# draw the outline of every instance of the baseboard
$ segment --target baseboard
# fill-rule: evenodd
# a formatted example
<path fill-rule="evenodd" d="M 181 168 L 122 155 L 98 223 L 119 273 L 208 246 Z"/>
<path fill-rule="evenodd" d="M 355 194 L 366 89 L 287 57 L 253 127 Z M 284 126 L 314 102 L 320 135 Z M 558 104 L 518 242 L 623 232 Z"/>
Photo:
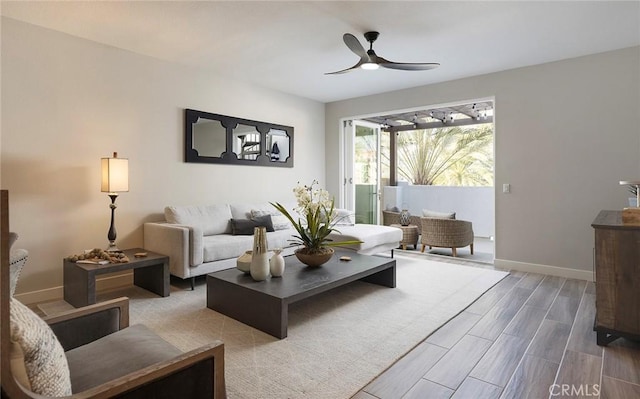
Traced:
<path fill-rule="evenodd" d="M 31 304 L 58 300 L 62 300 L 64 295 L 63 286 L 57 286 L 57 287 L 17 294 L 14 297 L 24 304 Z M 130 273 L 120 275 L 103 277 L 96 280 L 96 288 L 98 292 L 100 291 L 118 288 L 133 284 L 133 274 Z"/>
<path fill-rule="evenodd" d="M 595 281 L 593 272 L 592 271 L 567 268 L 546 265 L 521 262 L 499 259 L 494 259 L 494 267 L 505 270 L 512 270 L 531 273 L 536 273 L 561 277 L 566 278 L 590 281 Z"/>

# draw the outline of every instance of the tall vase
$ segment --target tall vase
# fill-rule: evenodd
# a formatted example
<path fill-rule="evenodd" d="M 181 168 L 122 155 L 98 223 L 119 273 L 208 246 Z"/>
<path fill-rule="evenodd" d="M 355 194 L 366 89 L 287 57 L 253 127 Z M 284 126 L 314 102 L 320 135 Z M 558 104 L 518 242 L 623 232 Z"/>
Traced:
<path fill-rule="evenodd" d="M 270 270 L 266 238 L 266 227 L 254 227 L 254 242 L 251 262 L 250 273 L 252 277 L 255 281 L 261 281 L 266 280 L 269 275 Z"/>
<path fill-rule="evenodd" d="M 284 258 L 281 253 L 282 249 L 278 248 L 274 250 L 274 255 L 269 259 L 270 267 L 270 272 L 273 277 L 280 277 L 283 275 L 285 267 L 285 262 Z"/>

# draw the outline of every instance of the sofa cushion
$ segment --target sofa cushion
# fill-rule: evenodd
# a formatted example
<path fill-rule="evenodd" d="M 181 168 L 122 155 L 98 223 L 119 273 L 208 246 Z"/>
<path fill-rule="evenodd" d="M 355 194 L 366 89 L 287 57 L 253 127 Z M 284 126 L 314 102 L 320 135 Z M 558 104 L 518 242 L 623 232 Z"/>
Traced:
<path fill-rule="evenodd" d="M 203 262 L 209 262 L 237 257 L 239 256 L 247 250 L 251 250 L 253 246 L 253 236 L 237 235 L 237 236 L 221 234 L 219 235 L 205 236 L 203 240 Z"/>
<path fill-rule="evenodd" d="M 432 211 L 427 209 L 423 209 L 422 214 L 423 217 L 439 218 L 444 219 L 455 219 L 456 217 L 456 213 L 454 212 L 442 212 Z"/>
<path fill-rule="evenodd" d="M 270 217 L 272 221 L 274 230 L 281 230 L 290 229 L 292 226 L 290 222 L 284 214 L 275 209 L 271 210 L 265 210 L 251 209 L 251 216 L 253 219 L 266 216 Z"/>
<path fill-rule="evenodd" d="M 252 215 L 252 209 L 261 210 L 276 210 L 273 206 L 267 202 L 263 203 L 243 204 L 231 204 L 230 207 L 232 218 L 237 219 L 251 219 Z"/>
<path fill-rule="evenodd" d="M 69 351 L 66 354 L 69 365 L 73 392 L 81 392 L 156 363 L 171 359 L 181 354 L 182 352 L 164 340 L 144 325 L 136 324 L 92 342 Z"/>
<path fill-rule="evenodd" d="M 341 209 L 337 208 L 335 209 L 336 215 L 334 219 L 336 226 L 345 226 L 343 225 L 351 226 L 355 225 L 355 212 L 345 209 Z"/>
<path fill-rule="evenodd" d="M 32 391 L 43 396 L 52 397 L 67 396 L 72 394 L 69 367 L 62 347 L 48 324 L 27 307 L 11 297 L 10 302 L 10 338 L 20 346 L 24 355 L 24 364 Z"/>
<path fill-rule="evenodd" d="M 334 242 L 353 240 L 359 240 L 363 242 L 359 244 L 346 245 L 343 247 L 359 251 L 369 249 L 374 247 L 392 242 L 399 242 L 402 238 L 402 230 L 395 227 L 375 225 L 365 224 L 357 224 L 353 226 L 336 226 L 338 232 L 332 232 L 329 236 Z"/>
<path fill-rule="evenodd" d="M 267 232 L 273 232 L 274 229 L 270 215 L 266 215 L 262 216 L 258 216 L 251 219 L 231 219 L 232 235 L 253 235 L 255 227 L 265 227 Z"/>
<path fill-rule="evenodd" d="M 272 205 L 268 203 L 244 204 L 231 204 L 231 209 L 232 217 L 240 219 L 250 219 L 258 216 L 271 215 L 274 230 L 284 230 L 293 228 L 288 219 Z M 283 204 L 293 218 L 296 219 L 300 216 L 294 209 L 295 207 L 295 203 L 285 203 Z"/>
<path fill-rule="evenodd" d="M 192 226 L 199 226 L 205 236 L 217 234 L 227 234 L 231 233 L 230 220 L 232 217 L 229 205 L 225 204 L 224 205 L 190 206 L 171 206 L 165 207 L 165 218 L 170 223 Z"/>
<path fill-rule="evenodd" d="M 224 235 L 205 236 L 203 239 L 203 258 L 204 262 L 209 262 L 240 257 L 245 251 L 253 249 L 253 236 L 235 235 Z M 267 245 L 269 249 L 289 247 L 293 244 L 287 240 L 292 239 L 292 234 L 295 234 L 294 229 L 288 230 L 281 230 L 267 233 Z"/>

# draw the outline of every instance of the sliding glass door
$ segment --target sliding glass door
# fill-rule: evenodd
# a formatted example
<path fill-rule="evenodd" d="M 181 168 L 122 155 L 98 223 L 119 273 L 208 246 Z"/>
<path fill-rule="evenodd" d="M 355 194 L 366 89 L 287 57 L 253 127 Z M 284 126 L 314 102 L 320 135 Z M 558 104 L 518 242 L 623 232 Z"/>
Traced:
<path fill-rule="evenodd" d="M 380 126 L 362 121 L 346 121 L 344 128 L 344 147 L 345 151 L 344 155 L 345 166 L 344 191 L 345 205 L 350 209 L 355 210 L 356 223 L 378 224 L 379 214 L 380 190 Z"/>

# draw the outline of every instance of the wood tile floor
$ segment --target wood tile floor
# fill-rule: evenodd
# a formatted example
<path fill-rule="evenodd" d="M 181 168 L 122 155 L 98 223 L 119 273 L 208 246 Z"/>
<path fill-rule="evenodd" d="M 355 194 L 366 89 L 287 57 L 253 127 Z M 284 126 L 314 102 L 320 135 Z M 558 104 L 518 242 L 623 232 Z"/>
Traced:
<path fill-rule="evenodd" d="M 605 347 L 596 346 L 596 334 L 592 330 L 595 313 L 595 285 L 590 282 L 533 274 L 514 272 L 488 291 L 464 311 L 438 330 L 356 394 L 352 399 L 437 399 L 442 398 L 467 399 L 500 398 L 574 398 L 627 399 L 640 398 L 640 342 L 619 339 Z"/>

